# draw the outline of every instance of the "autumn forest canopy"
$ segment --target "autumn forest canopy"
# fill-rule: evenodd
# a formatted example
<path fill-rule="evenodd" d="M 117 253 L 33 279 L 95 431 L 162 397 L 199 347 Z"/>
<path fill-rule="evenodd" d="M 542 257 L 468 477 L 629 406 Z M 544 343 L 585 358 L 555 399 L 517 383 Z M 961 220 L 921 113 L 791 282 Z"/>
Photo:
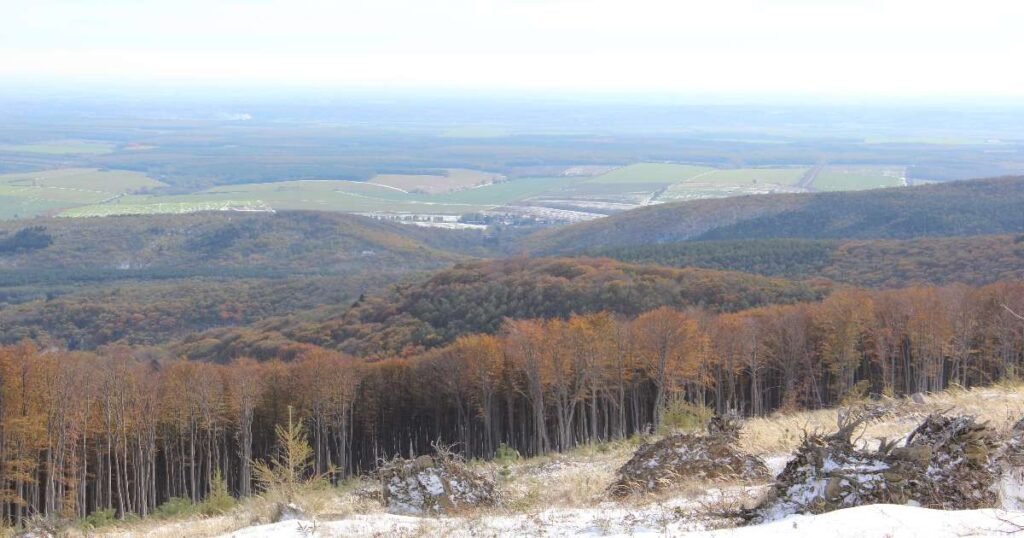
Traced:
<path fill-rule="evenodd" d="M 373 470 L 383 457 L 425 455 L 439 442 L 471 458 L 490 458 L 500 449 L 539 455 L 664 428 L 697 408 L 755 416 L 835 406 L 858 398 L 902 395 L 1018 379 L 1024 360 L 1024 178 L 1005 178 L 853 193 L 781 194 L 663 204 L 585 223 L 546 229 L 495 225 L 483 230 L 428 229 L 356 216 L 308 212 L 44 219 L 0 223 L 0 518 L 14 524 L 36 514 L 83 516 L 101 510 L 146 515 L 173 498 L 200 502 L 223 483 L 235 497 L 258 493 L 252 466 L 279 454 L 275 430 L 292 411 L 309 433 L 314 473 L 327 473 L 333 482 Z"/>

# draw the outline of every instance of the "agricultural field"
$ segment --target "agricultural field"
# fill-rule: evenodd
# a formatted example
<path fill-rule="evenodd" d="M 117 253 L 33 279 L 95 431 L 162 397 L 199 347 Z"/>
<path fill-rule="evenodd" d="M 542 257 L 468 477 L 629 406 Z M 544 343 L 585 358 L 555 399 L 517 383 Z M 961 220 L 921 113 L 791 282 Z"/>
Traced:
<path fill-rule="evenodd" d="M 569 187 L 556 198 L 546 198 L 546 202 L 563 207 L 608 213 L 643 205 L 684 200 L 777 192 L 800 192 L 799 183 L 809 169 L 804 167 L 717 169 L 712 167 L 664 163 L 641 163 L 618 168 L 591 178 L 582 179 Z"/>
<path fill-rule="evenodd" d="M 818 173 L 813 182 L 812 187 L 819 191 L 844 191 L 906 186 L 906 171 L 905 167 L 879 166 L 827 166 Z"/>
<path fill-rule="evenodd" d="M 719 169 L 685 164 L 643 163 L 601 170 L 587 170 L 595 175 L 571 174 L 510 179 L 495 173 L 465 169 L 445 169 L 433 174 L 380 174 L 367 181 L 338 180 L 300 180 L 222 185 L 186 194 L 164 194 L 152 190 L 166 185 L 137 172 L 83 168 L 58 169 L 40 172 L 0 175 L 0 219 L 52 214 L 71 217 L 135 214 L 181 213 L 211 210 L 269 211 L 274 210 L 321 210 L 386 216 L 407 215 L 461 215 L 491 212 L 509 213 L 552 221 L 573 221 L 590 219 L 641 206 L 674 201 L 779 192 L 803 192 L 810 188 L 824 190 L 848 190 L 904 184 L 902 167 L 827 167 L 810 171 L 805 167 Z"/>
<path fill-rule="evenodd" d="M 392 187 L 406 193 L 433 194 L 440 194 L 488 185 L 502 180 L 504 176 L 474 170 L 458 169 L 446 169 L 443 175 L 409 174 L 380 174 L 372 178 L 369 183 Z"/>
<path fill-rule="evenodd" d="M 57 140 L 44 142 L 20 144 L 0 144 L 0 152 L 41 154 L 48 155 L 99 155 L 111 153 L 116 148 L 113 144 L 105 142 L 80 140 Z"/>
<path fill-rule="evenodd" d="M 639 163 L 618 168 L 592 178 L 589 182 L 601 184 L 635 183 L 648 184 L 660 184 L 669 185 L 689 180 L 707 173 L 715 171 L 715 168 L 682 164 L 656 163 Z"/>
<path fill-rule="evenodd" d="M 129 193 L 165 185 L 138 172 L 75 168 L 25 173 L 0 175 L 0 218 L 25 218 L 53 213 L 66 208 L 107 202 Z"/>
<path fill-rule="evenodd" d="M 0 186 L 0 219 L 9 220 L 9 219 L 30 218 L 35 216 L 44 215 L 57 211 L 67 205 L 56 201 L 37 199 L 20 196 L 11 196 L 4 194 L 5 190 L 4 187 Z"/>
<path fill-rule="evenodd" d="M 669 186 L 657 199 L 661 202 L 755 194 L 764 194 L 778 192 L 800 192 L 805 190 L 799 187 L 800 181 L 807 172 L 808 168 L 798 167 L 779 168 L 714 169 Z"/>
<path fill-rule="evenodd" d="M 262 204 L 275 210 L 317 210 L 362 213 L 397 213 L 459 215 L 490 210 L 527 199 L 544 192 L 554 190 L 574 180 L 566 178 L 529 178 L 436 194 L 407 192 L 393 186 L 376 183 L 339 180 L 307 180 L 222 186 L 187 195 L 146 195 L 126 196 L 101 206 L 92 206 L 66 211 L 62 216 L 77 216 L 107 214 L 121 214 L 121 208 L 134 214 L 145 211 L 138 206 L 153 206 L 153 213 L 161 205 L 173 208 L 190 207 L 205 203 Z"/>
<path fill-rule="evenodd" d="M 74 218 L 138 215 L 182 214 L 211 211 L 274 212 L 266 203 L 256 202 L 216 201 L 199 201 L 197 202 L 166 202 L 145 204 L 117 203 L 102 204 L 73 208 L 62 212 L 56 216 Z"/>

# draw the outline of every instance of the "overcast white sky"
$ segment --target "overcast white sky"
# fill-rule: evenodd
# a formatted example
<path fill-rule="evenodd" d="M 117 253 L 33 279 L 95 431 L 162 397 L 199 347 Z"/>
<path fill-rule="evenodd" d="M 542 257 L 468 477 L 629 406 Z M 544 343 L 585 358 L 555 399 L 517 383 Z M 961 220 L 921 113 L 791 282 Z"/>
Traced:
<path fill-rule="evenodd" d="M 1018 0 L 701 0 L 172 0 L 0 0 L 0 79 L 17 80 L 61 79 L 92 82 L 257 85 L 308 85 L 322 87 L 538 90 L 542 91 L 773 94 L 806 94 L 826 96 L 931 96 L 1024 98 L 1024 1 Z"/>

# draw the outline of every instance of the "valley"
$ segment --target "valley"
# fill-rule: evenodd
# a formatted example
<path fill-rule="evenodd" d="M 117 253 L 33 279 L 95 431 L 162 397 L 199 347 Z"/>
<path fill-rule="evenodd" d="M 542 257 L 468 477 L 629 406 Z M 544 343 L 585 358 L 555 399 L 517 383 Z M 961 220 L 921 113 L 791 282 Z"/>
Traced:
<path fill-rule="evenodd" d="M 1024 535 L 1024 73 L 1014 52 L 1024 50 L 1024 9 L 1010 0 L 865 2 L 382 0 L 356 3 L 315 0 L 33 0 L 11 3 L 0 18 L 0 538 L 699 537 L 983 538 Z"/>

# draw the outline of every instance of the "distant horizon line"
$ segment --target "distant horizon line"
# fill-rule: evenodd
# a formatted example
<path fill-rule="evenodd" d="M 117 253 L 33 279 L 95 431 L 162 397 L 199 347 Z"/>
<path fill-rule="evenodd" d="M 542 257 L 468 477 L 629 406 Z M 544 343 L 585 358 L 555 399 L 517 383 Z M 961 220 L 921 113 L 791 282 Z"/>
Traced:
<path fill-rule="evenodd" d="M 594 104 L 706 106 L 795 106 L 802 107 L 825 106 L 896 106 L 907 108 L 964 105 L 980 108 L 1024 108 L 1024 95 L 1018 96 L 992 94 L 848 94 L 805 92 L 684 91 L 659 89 L 631 90 L 458 87 L 396 85 L 250 83 L 140 80 L 116 83 L 86 79 L 0 77 L 0 98 L 38 101 L 55 98 L 115 98 L 119 97 L 172 98 L 226 97 L 260 99 L 300 96 L 410 99 L 469 99 L 481 102 L 507 102 L 512 101 L 561 103 L 569 100 L 579 104 Z"/>

